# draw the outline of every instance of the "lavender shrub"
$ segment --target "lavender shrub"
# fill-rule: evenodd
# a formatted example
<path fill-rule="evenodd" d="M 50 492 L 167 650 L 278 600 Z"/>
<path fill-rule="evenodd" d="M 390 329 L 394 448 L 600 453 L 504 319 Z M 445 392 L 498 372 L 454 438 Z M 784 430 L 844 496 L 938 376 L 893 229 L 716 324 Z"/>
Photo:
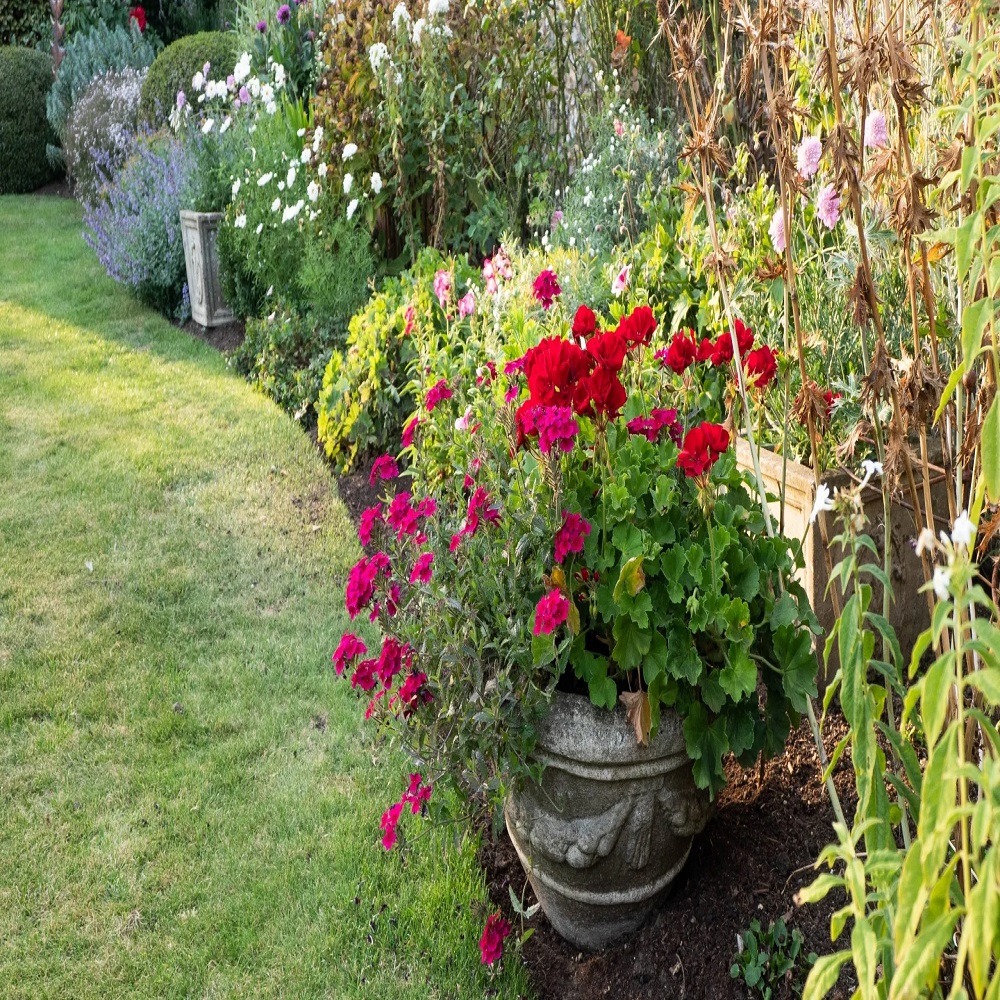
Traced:
<path fill-rule="evenodd" d="M 186 304 L 184 292 L 186 274 L 179 211 L 194 206 L 199 196 L 196 140 L 183 141 L 175 137 L 159 133 L 138 138 L 132 154 L 118 173 L 106 178 L 96 196 L 84 209 L 85 238 L 112 279 L 134 288 L 139 300 L 169 316 L 185 320 Z"/>

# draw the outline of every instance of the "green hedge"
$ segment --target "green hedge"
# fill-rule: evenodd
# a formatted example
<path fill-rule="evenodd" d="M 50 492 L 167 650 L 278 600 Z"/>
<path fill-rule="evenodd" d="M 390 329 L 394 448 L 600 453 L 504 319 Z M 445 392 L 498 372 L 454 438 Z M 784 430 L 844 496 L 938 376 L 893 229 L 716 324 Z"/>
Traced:
<path fill-rule="evenodd" d="M 49 4 L 44 0 L 0 0 L 0 46 L 17 46 L 34 47 L 41 43 L 51 42 L 51 28 L 49 10 Z"/>
<path fill-rule="evenodd" d="M 191 80 L 195 73 L 201 70 L 206 62 L 212 65 L 212 79 L 225 78 L 232 70 L 238 57 L 238 40 L 234 34 L 214 31 L 200 33 L 181 38 L 166 47 L 152 64 L 142 90 L 139 112 L 140 120 L 155 128 L 164 124 L 175 103 L 177 91 L 182 89 L 191 100 Z"/>
<path fill-rule="evenodd" d="M 52 62 L 49 56 L 31 49 L 15 47 L 0 47 L 0 194 L 31 192 L 52 179 L 53 171 L 46 157 L 46 146 L 56 140 L 46 117 L 46 98 L 52 83 Z"/>

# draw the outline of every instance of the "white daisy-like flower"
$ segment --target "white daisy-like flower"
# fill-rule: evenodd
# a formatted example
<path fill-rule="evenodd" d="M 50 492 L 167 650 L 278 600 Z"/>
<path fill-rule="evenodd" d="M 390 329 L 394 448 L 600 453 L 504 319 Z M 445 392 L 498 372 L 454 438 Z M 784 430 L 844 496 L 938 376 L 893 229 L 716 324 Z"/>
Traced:
<path fill-rule="evenodd" d="M 343 181 L 343 190 L 344 194 L 349 194 L 352 188 L 353 184 L 353 175 L 349 173 L 344 176 Z"/>
<path fill-rule="evenodd" d="M 325 178 L 327 174 L 328 170 L 328 166 L 325 162 L 321 162 L 317 168 L 317 173 L 320 178 Z"/>
<path fill-rule="evenodd" d="M 426 21 L 424 18 L 420 18 L 415 22 L 413 23 L 412 34 L 412 39 L 415 44 L 419 45 L 424 28 L 426 25 Z"/>
<path fill-rule="evenodd" d="M 263 227 L 263 223 L 259 223 L 257 227 L 256 228 L 255 233 L 259 236 L 262 231 Z"/>
<path fill-rule="evenodd" d="M 405 3 L 401 1 L 396 6 L 393 11 L 392 22 L 394 30 L 398 29 L 400 22 L 410 23 L 411 18 Z"/>
<path fill-rule="evenodd" d="M 241 213 L 235 217 L 234 222 L 234 227 L 238 229 L 243 229 L 246 227 L 247 219 L 246 215 Z"/>
<path fill-rule="evenodd" d="M 271 205 L 271 211 L 276 212 L 281 206 L 281 202 L 280 197 L 276 197 L 273 201 Z"/>
<path fill-rule="evenodd" d="M 311 159 L 312 155 L 312 150 L 308 147 L 304 147 L 300 155 L 300 162 L 304 164 L 309 163 Z"/>
<path fill-rule="evenodd" d="M 296 217 L 304 206 L 304 200 L 300 199 L 297 203 L 286 207 L 283 213 L 282 222 L 286 222 Z"/>
<path fill-rule="evenodd" d="M 383 186 L 383 182 L 379 172 L 373 172 L 370 179 L 370 185 L 372 190 L 376 195 L 380 193 Z"/>
<path fill-rule="evenodd" d="M 206 134 L 212 130 L 214 126 L 214 119 L 208 118 L 202 123 L 201 130 L 202 134 Z"/>
<path fill-rule="evenodd" d="M 307 187 L 307 195 L 310 202 L 315 203 L 318 199 L 320 191 L 318 184 L 314 181 L 310 181 Z"/>
<path fill-rule="evenodd" d="M 432 17 L 438 15 L 447 15 L 449 8 L 449 0 L 429 0 L 428 5 L 428 15 Z"/>
<path fill-rule="evenodd" d="M 825 483 L 821 483 L 817 488 L 815 502 L 810 515 L 809 523 L 814 524 L 820 513 L 824 511 L 829 511 L 833 509 L 833 503 L 830 489 Z"/>
<path fill-rule="evenodd" d="M 954 523 L 951 538 L 954 544 L 967 548 L 972 545 L 976 537 L 977 531 L 976 527 L 968 516 L 967 510 L 963 510 Z"/>
<path fill-rule="evenodd" d="M 360 202 L 356 198 L 352 199 L 348 206 L 347 211 L 347 217 L 349 221 L 352 218 L 356 211 Z"/>
<path fill-rule="evenodd" d="M 260 187 L 262 187 L 269 183 L 272 180 L 274 176 L 272 172 L 267 172 L 258 179 L 257 184 Z"/>
<path fill-rule="evenodd" d="M 358 148 L 356 144 L 351 141 L 344 146 L 342 153 L 342 160 L 346 162 L 348 160 L 357 152 Z"/>
<path fill-rule="evenodd" d="M 282 64 L 275 64 L 273 68 L 273 73 L 276 87 L 279 88 L 283 87 L 285 83 L 285 70 Z"/>
<path fill-rule="evenodd" d="M 290 188 L 295 182 L 297 173 L 294 165 L 290 166 L 286 178 L 286 183 Z"/>
<path fill-rule="evenodd" d="M 233 73 L 234 80 L 236 84 L 241 84 L 249 77 L 251 70 L 251 58 L 249 52 L 243 52 L 234 68 Z"/>
<path fill-rule="evenodd" d="M 323 126 L 317 126 L 315 129 L 312 144 L 312 151 L 317 154 L 324 134 Z"/>
<path fill-rule="evenodd" d="M 232 198 L 235 199 L 239 193 L 241 186 L 241 181 L 238 177 L 234 182 L 232 186 Z"/>
<path fill-rule="evenodd" d="M 950 597 L 949 590 L 951 580 L 952 572 L 950 568 L 942 566 L 937 566 L 934 570 L 932 581 L 933 590 L 939 600 L 944 601 Z"/>
<path fill-rule="evenodd" d="M 387 46 L 381 42 L 377 42 L 370 47 L 368 51 L 369 61 L 373 72 L 377 75 L 381 64 L 389 58 L 389 52 Z"/>
<path fill-rule="evenodd" d="M 192 87 L 195 91 L 201 91 L 205 82 L 204 75 L 200 70 L 193 75 L 191 83 Z"/>
<path fill-rule="evenodd" d="M 230 117 L 226 117 L 221 125 L 219 130 L 220 134 L 224 134 L 228 130 L 231 125 L 232 121 Z"/>

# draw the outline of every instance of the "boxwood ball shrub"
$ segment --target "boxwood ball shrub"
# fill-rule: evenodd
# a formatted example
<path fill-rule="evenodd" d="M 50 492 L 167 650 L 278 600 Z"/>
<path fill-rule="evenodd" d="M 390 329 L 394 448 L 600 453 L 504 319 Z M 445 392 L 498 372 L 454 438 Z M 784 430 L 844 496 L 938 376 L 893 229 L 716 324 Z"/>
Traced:
<path fill-rule="evenodd" d="M 140 121 L 154 128 L 164 125 L 175 103 L 178 91 L 190 92 L 192 78 L 208 62 L 214 70 L 212 77 L 225 79 L 239 57 L 237 37 L 233 34 L 215 31 L 207 31 L 181 38 L 166 47 L 159 55 L 151 67 L 142 90 L 139 111 Z"/>
<path fill-rule="evenodd" d="M 31 192 L 52 178 L 53 171 L 46 158 L 46 146 L 55 139 L 46 117 L 46 97 L 52 84 L 52 62 L 48 55 L 26 48 L 0 46 L 0 194 Z"/>

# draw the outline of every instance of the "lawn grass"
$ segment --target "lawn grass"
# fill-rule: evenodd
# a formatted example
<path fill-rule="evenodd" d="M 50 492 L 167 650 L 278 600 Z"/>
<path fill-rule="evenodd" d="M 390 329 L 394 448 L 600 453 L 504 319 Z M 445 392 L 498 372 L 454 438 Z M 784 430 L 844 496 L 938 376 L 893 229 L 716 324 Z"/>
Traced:
<path fill-rule="evenodd" d="M 0 198 L 0 986 L 4 998 L 267 997 L 437 998 L 527 995 L 526 976 L 513 957 L 494 979 L 480 964 L 477 943 L 487 898 L 470 844 L 449 853 L 417 817 L 403 823 L 419 837 L 388 855 L 378 844 L 378 817 L 403 789 L 406 764 L 375 745 L 348 685 L 335 678 L 328 658 L 347 622 L 342 599 L 345 570 L 357 556 L 354 535 L 327 471 L 301 429 L 227 370 L 224 358 L 137 304 L 105 276 L 83 240 L 77 205 L 54 198 Z"/>

